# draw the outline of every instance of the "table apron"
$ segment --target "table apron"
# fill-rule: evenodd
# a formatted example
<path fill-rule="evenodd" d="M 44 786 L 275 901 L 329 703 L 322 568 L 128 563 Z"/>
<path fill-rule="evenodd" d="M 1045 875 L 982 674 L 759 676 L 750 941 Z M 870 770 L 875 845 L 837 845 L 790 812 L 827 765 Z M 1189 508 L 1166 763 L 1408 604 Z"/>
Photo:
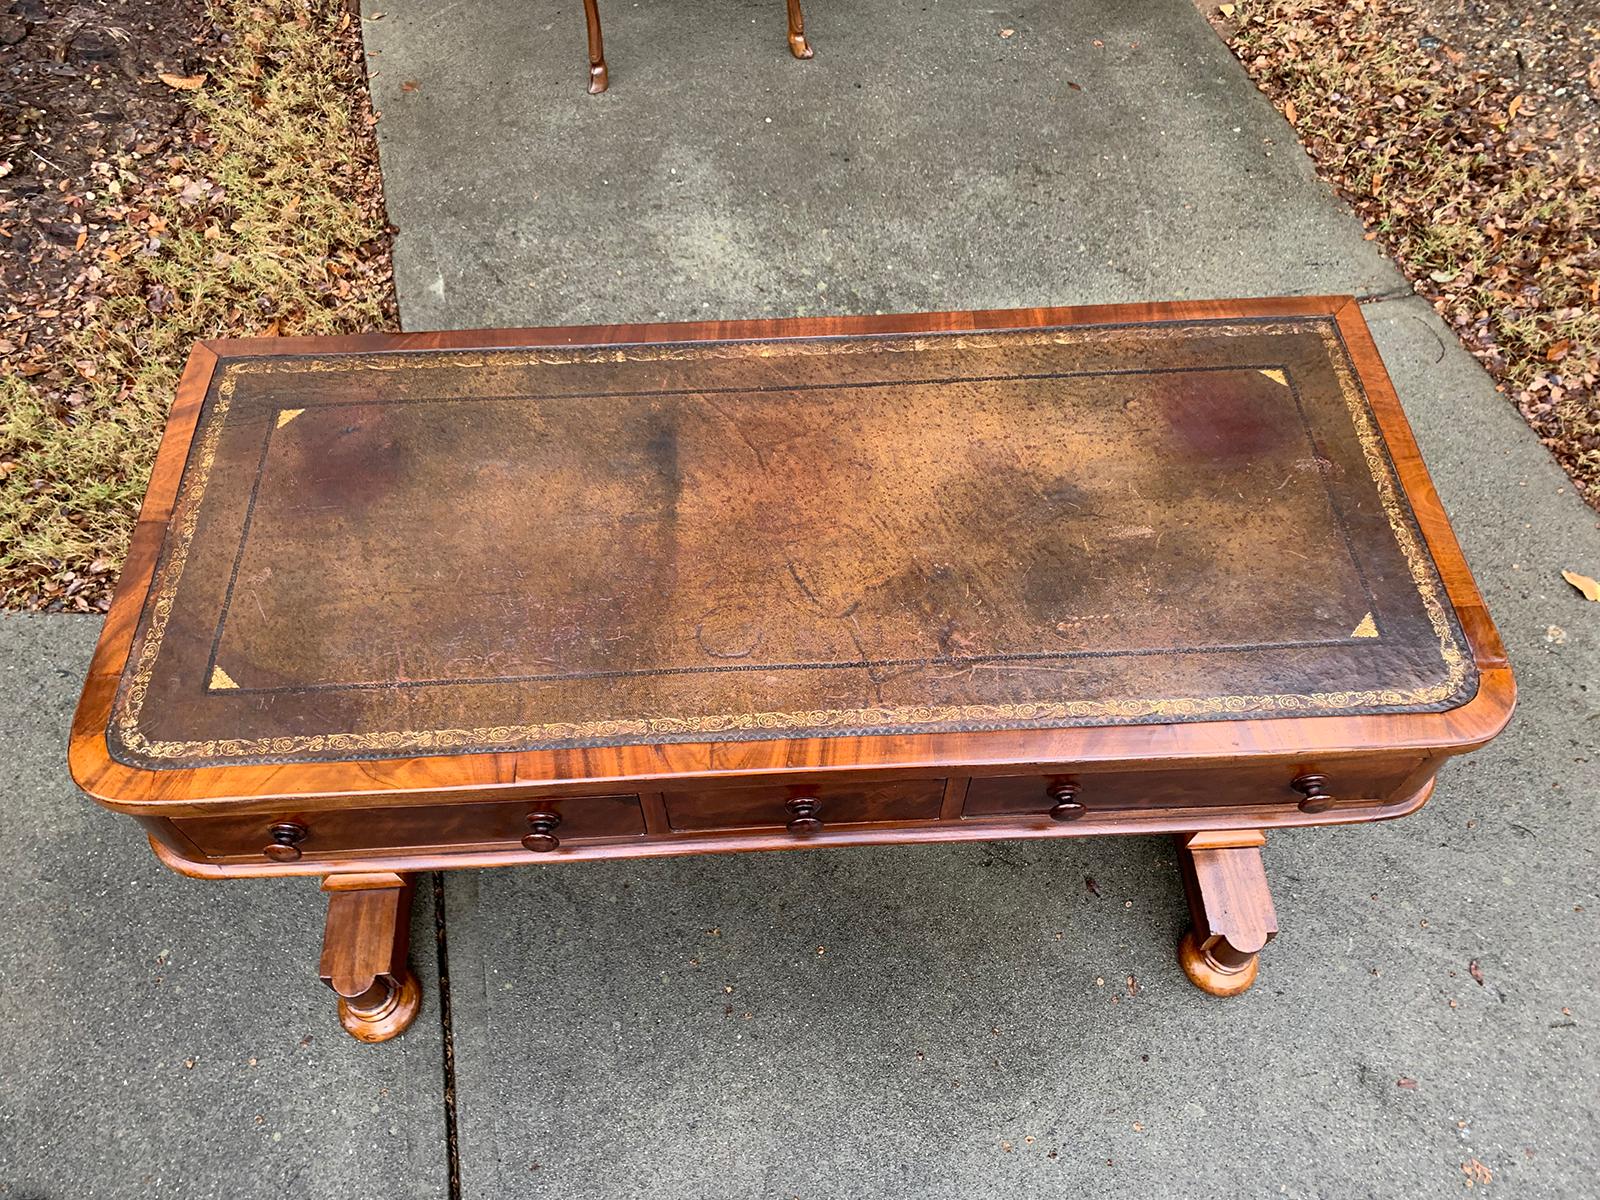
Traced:
<path fill-rule="evenodd" d="M 686 779 L 603 795 L 555 795 L 431 804 L 364 803 L 360 808 L 292 802 L 267 811 L 188 818 L 140 817 L 158 855 L 176 871 L 203 877 L 336 874 L 354 871 L 415 871 L 759 850 L 999 839 L 1167 833 L 1234 828 L 1260 829 L 1362 822 L 1405 815 L 1425 803 L 1443 757 L 1404 753 L 1316 761 L 1287 759 L 1240 764 L 1087 770 L 1065 764 L 998 774 L 954 773 L 919 780 L 862 773 L 850 779 L 797 776 L 710 783 Z"/>

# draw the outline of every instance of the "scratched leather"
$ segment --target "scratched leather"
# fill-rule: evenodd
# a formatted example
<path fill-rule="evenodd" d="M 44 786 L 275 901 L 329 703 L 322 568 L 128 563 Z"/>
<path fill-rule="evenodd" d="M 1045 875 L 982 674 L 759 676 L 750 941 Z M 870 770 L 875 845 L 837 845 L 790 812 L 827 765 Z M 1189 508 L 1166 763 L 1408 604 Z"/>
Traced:
<path fill-rule="evenodd" d="M 194 444 L 214 436 L 214 462 L 193 453 L 152 596 L 169 593 L 171 613 L 156 632 L 149 603 L 131 661 L 148 667 L 142 690 L 125 683 L 113 721 L 113 753 L 144 766 L 816 734 L 1432 710 L 1460 705 L 1477 687 L 1471 659 L 1380 444 L 1361 438 L 1367 408 L 1325 319 L 1135 325 L 1107 331 L 891 337 L 582 351 L 276 358 L 236 372 L 225 414 L 215 381 Z M 196 516 L 188 545 L 177 542 L 185 514 Z"/>

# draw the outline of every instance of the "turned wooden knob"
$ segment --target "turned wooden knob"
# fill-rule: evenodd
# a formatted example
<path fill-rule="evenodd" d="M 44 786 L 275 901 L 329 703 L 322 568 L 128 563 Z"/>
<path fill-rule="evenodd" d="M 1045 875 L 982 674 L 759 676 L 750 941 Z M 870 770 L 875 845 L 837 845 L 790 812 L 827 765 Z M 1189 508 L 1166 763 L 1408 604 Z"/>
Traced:
<path fill-rule="evenodd" d="M 1075 800 L 1079 790 L 1076 784 L 1062 781 L 1052 785 L 1047 789 L 1047 794 L 1053 805 L 1049 811 L 1050 818 L 1057 821 L 1068 821 L 1078 819 L 1086 813 L 1086 807 Z"/>
<path fill-rule="evenodd" d="M 560 843 L 553 831 L 560 823 L 560 816 L 556 813 L 544 811 L 534 811 L 527 816 L 530 832 L 521 839 L 521 844 L 529 851 L 539 853 L 552 851 L 558 848 Z"/>
<path fill-rule="evenodd" d="M 822 828 L 823 822 L 817 815 L 820 809 L 820 800 L 813 797 L 802 797 L 789 800 L 785 806 L 792 815 L 792 819 L 787 824 L 787 828 L 792 834 L 801 835 L 814 833 Z"/>
<path fill-rule="evenodd" d="M 298 844 L 308 836 L 308 829 L 303 825 L 293 822 L 280 822 L 270 825 L 268 832 L 271 840 L 263 849 L 264 856 L 275 862 L 294 862 L 303 856 Z"/>
<path fill-rule="evenodd" d="M 1327 788 L 1327 777 L 1321 774 L 1312 773 L 1301 775 L 1292 781 L 1291 787 L 1304 797 L 1298 804 L 1299 811 L 1309 814 L 1321 813 L 1330 810 L 1335 805 L 1335 798 Z"/>

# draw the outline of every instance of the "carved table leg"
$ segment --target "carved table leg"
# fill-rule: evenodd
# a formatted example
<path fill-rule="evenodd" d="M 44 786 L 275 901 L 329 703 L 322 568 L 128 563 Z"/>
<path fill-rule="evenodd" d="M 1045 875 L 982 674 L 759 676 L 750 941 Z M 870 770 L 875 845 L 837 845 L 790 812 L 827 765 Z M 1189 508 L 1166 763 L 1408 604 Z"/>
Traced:
<path fill-rule="evenodd" d="M 1266 838 L 1258 829 L 1177 834 L 1180 866 L 1193 924 L 1183 935 L 1178 948 L 1179 961 L 1191 981 L 1202 990 L 1217 996 L 1234 996 L 1248 989 L 1256 979 L 1260 952 L 1277 933 L 1277 922 L 1260 854 Z"/>
<path fill-rule="evenodd" d="M 403 1032 L 414 1021 L 421 1004 L 420 985 L 408 965 L 409 928 L 413 881 L 410 877 L 387 873 L 332 875 L 324 880 L 323 889 L 330 897 L 319 974 L 337 995 L 341 1024 L 352 1036 L 367 1042 L 383 1042 Z"/>
<path fill-rule="evenodd" d="M 608 70 L 604 55 L 602 34 L 596 0 L 584 0 L 590 65 L 588 90 L 592 95 L 604 92 L 608 86 Z"/>
<path fill-rule="evenodd" d="M 799 59 L 811 59 L 814 53 L 805 36 L 802 11 L 798 0 L 787 0 L 788 26 L 788 41 L 792 54 Z"/>

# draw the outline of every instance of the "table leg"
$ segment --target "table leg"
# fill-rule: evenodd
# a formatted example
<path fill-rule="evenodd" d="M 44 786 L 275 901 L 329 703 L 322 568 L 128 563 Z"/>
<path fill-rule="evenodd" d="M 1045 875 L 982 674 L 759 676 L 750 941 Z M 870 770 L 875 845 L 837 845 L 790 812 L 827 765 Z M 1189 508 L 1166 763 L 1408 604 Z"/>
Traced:
<path fill-rule="evenodd" d="M 604 92 L 608 86 L 608 70 L 604 55 L 602 33 L 596 0 L 584 0 L 590 65 L 588 90 L 592 95 Z"/>
<path fill-rule="evenodd" d="M 813 57 L 813 51 L 806 39 L 801 8 L 798 0 L 787 0 L 788 26 L 788 41 L 792 54 L 799 59 L 809 59 Z"/>
<path fill-rule="evenodd" d="M 416 1017 L 421 1003 L 420 985 L 408 964 L 410 914 L 414 880 L 409 876 L 387 873 L 328 875 L 322 888 L 330 897 L 319 974 L 337 995 L 341 1024 L 353 1037 L 366 1042 L 384 1042 L 402 1033 Z"/>
<path fill-rule="evenodd" d="M 1261 858 L 1265 837 L 1258 829 L 1177 834 L 1180 867 L 1193 923 L 1181 938 L 1177 957 L 1192 983 L 1212 995 L 1229 996 L 1240 994 L 1254 984 L 1259 964 L 1259 953 L 1277 932 L 1277 921 Z"/>

